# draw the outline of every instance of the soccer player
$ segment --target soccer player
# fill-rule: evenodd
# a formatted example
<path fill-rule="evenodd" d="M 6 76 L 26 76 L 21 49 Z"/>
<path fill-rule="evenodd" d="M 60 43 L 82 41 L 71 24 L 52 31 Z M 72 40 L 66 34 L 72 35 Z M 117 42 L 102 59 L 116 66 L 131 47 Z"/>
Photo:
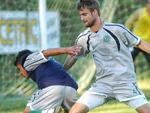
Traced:
<path fill-rule="evenodd" d="M 133 33 L 137 35 L 138 37 L 139 35 L 141 39 L 149 43 L 150 45 L 150 0 L 148 0 L 146 6 L 146 7 L 138 9 L 129 17 L 125 24 L 125 26 L 129 28 L 129 29 L 133 29 Z M 150 67 L 150 54 L 147 53 L 143 51 L 138 48 L 134 47 L 133 52 L 132 50 L 132 54 L 133 60 L 135 60 L 137 55 L 140 53 L 138 52 L 142 52 L 146 59 Z"/>
<path fill-rule="evenodd" d="M 59 63 L 52 58 L 53 57 L 48 58 L 49 56 L 61 54 L 68 54 L 72 56 L 76 56 L 80 49 L 76 46 L 72 46 L 74 47 L 62 48 L 53 48 L 45 50 L 38 52 L 32 52 L 29 50 L 23 50 L 19 52 L 14 63 L 14 64 L 18 69 L 23 77 L 27 79 L 30 78 L 37 83 L 39 89 L 29 100 L 27 106 L 24 111 L 24 113 L 27 113 L 31 111 L 38 110 L 51 110 L 51 113 L 54 113 L 57 107 L 62 105 L 65 106 L 68 111 L 71 109 L 72 105 L 76 102 L 77 98 L 77 93 L 78 85 L 63 68 L 60 63 Z"/>
<path fill-rule="evenodd" d="M 97 73 L 96 82 L 85 92 L 83 94 L 72 108 L 69 113 L 86 113 L 90 110 L 96 107 L 101 106 L 107 102 L 115 99 L 128 105 L 140 113 L 150 113 L 150 106 L 143 92 L 139 89 L 137 84 L 136 75 L 131 54 L 129 47 L 136 46 L 146 52 L 150 54 L 150 45 L 135 35 L 122 25 L 120 24 L 106 22 L 101 20 L 100 15 L 100 6 L 98 0 L 80 0 L 77 4 L 77 8 L 84 24 L 88 28 L 79 35 L 75 43 L 81 47 L 80 53 L 79 51 L 79 56 L 85 56 L 89 53 L 91 54 L 95 62 Z M 66 71 L 78 60 L 70 56 L 68 56 L 63 66 Z"/>

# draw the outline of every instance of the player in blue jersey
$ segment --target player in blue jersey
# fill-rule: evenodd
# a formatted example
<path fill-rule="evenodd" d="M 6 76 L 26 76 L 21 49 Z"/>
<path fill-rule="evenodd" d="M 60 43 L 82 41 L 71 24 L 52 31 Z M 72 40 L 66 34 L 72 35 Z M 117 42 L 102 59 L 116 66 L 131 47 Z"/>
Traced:
<path fill-rule="evenodd" d="M 72 56 L 76 56 L 80 49 L 76 46 L 72 46 L 74 47 L 62 48 L 53 48 L 45 50 L 38 52 L 32 52 L 29 50 L 23 50 L 19 52 L 14 63 L 14 64 L 18 69 L 23 77 L 27 79 L 30 78 L 37 83 L 39 89 L 29 100 L 27 105 L 23 113 L 27 113 L 31 111 L 38 110 L 51 110 L 52 113 L 54 113 L 56 109 L 56 107 L 63 105 L 69 111 L 74 103 L 76 102 L 78 85 L 63 68 L 60 63 L 59 63 L 51 57 L 49 59 L 48 57 L 53 55 L 64 54 L 68 54 Z"/>
<path fill-rule="evenodd" d="M 92 109 L 96 107 L 101 106 L 107 102 L 115 99 L 128 105 L 134 109 L 139 113 L 150 113 L 150 105 L 147 100 L 143 92 L 138 88 L 137 81 L 132 58 L 131 53 L 128 47 L 136 46 L 140 49 L 150 54 L 150 45 L 135 35 L 122 25 L 114 23 L 106 22 L 102 21 L 100 17 L 100 6 L 98 0 L 80 0 L 77 4 L 77 8 L 84 24 L 88 28 L 79 35 L 75 43 L 80 46 L 81 50 L 78 56 L 85 56 L 90 53 L 94 60 L 96 67 L 97 74 L 95 83 L 85 92 L 83 94 L 72 108 L 69 113 L 86 113 Z M 68 56 L 64 65 L 64 69 L 67 70 L 77 61 L 74 57 Z"/>

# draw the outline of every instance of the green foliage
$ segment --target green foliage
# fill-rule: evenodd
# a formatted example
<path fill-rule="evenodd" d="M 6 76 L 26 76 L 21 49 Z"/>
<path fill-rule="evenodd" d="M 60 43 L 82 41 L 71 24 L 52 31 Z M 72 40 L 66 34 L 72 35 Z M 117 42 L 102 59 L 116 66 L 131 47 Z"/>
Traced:
<path fill-rule="evenodd" d="M 119 0 L 119 4 L 117 6 L 116 12 L 113 18 L 113 22 L 120 23 L 124 24 L 127 19 L 135 10 L 139 8 L 144 7 L 147 0 Z"/>
<path fill-rule="evenodd" d="M 5 10 L 10 11 L 8 10 L 22 11 L 37 11 L 38 9 L 38 0 L 0 0 L 0 10 Z"/>

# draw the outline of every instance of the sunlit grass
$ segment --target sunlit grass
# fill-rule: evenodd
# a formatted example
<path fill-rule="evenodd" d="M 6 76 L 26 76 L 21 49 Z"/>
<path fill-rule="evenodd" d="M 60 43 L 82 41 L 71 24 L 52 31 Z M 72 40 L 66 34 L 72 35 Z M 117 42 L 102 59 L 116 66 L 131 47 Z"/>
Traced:
<path fill-rule="evenodd" d="M 106 104 L 100 107 L 98 107 L 90 111 L 89 113 L 138 113 L 136 111 L 125 104 L 123 103 L 115 102 L 112 104 Z M 150 103 L 150 100 L 149 101 Z"/>
<path fill-rule="evenodd" d="M 109 104 L 109 103 L 104 105 L 100 107 L 98 107 L 90 111 L 89 113 L 136 113 L 135 110 L 134 110 L 128 106 L 123 103 L 120 103 L 116 101 L 113 103 Z"/>

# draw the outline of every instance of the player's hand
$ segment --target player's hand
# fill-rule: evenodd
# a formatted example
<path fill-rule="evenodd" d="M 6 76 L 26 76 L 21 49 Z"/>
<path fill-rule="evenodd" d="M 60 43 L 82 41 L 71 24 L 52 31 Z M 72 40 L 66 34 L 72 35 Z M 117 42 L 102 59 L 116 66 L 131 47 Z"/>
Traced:
<path fill-rule="evenodd" d="M 67 48 L 67 51 L 70 56 L 77 56 L 80 51 L 80 47 L 77 45 Z"/>

